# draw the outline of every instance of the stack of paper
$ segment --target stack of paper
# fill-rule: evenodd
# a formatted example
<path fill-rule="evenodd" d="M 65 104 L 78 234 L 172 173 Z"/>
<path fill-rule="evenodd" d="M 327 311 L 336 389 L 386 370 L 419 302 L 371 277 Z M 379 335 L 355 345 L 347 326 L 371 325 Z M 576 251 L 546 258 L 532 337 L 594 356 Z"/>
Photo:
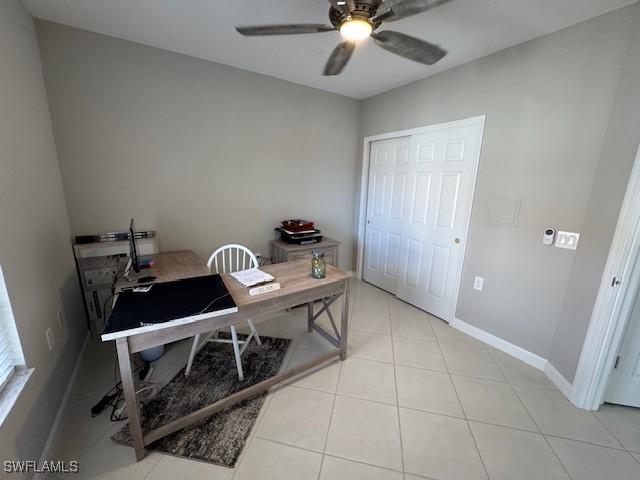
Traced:
<path fill-rule="evenodd" d="M 276 278 L 269 274 L 264 272 L 257 268 L 248 269 L 231 273 L 231 276 L 242 285 L 245 287 L 251 287 L 268 283 L 274 281 Z"/>

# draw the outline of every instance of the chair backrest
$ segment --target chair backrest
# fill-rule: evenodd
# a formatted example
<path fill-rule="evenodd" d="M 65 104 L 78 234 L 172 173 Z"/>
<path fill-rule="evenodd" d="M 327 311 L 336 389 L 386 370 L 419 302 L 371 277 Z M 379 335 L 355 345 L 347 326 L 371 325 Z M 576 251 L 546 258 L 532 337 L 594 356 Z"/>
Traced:
<path fill-rule="evenodd" d="M 229 244 L 221 247 L 214 251 L 207 262 L 207 266 L 210 272 L 217 273 L 231 273 L 237 271 L 258 267 L 258 260 L 251 250 L 241 245 L 235 244 Z"/>

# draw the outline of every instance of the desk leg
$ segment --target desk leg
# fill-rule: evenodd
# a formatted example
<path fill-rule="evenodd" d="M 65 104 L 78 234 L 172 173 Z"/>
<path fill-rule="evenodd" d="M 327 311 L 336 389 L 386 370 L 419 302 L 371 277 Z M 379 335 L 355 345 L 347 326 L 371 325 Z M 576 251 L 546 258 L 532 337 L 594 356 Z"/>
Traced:
<path fill-rule="evenodd" d="M 310 301 L 307 305 L 308 315 L 308 331 L 310 334 L 313 330 L 313 323 L 314 307 L 314 303 Z"/>
<path fill-rule="evenodd" d="M 341 322 L 341 352 L 340 357 L 342 361 L 346 360 L 347 356 L 348 334 L 349 301 L 350 285 L 350 280 L 346 278 L 344 287 L 342 303 Z"/>
<path fill-rule="evenodd" d="M 131 368 L 131 360 L 127 338 L 117 338 L 116 343 L 117 351 L 123 390 L 126 404 L 128 417 L 137 461 L 141 461 L 145 457 L 145 453 L 141 423 L 140 418 L 139 404 L 135 394 L 133 375 Z"/>

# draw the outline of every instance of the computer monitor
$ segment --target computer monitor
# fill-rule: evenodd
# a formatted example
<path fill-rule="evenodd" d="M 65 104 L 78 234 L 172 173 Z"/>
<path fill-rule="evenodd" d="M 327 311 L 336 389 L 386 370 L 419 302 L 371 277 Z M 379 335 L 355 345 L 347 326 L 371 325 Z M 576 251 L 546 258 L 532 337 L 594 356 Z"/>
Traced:
<path fill-rule="evenodd" d="M 136 242 L 135 225 L 133 217 L 130 222 L 129 233 L 129 237 L 130 257 L 131 267 L 136 273 L 140 273 L 140 266 Z"/>

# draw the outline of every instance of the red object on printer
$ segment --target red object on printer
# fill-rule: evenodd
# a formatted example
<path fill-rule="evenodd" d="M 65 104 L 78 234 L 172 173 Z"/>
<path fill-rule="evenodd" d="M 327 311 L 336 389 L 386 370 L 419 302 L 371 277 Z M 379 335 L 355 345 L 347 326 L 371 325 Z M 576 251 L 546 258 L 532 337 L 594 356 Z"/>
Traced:
<path fill-rule="evenodd" d="M 314 230 L 314 222 L 306 220 L 298 219 L 291 219 L 289 220 L 284 220 L 280 223 L 284 229 L 291 232 L 301 232 L 310 231 Z"/>

